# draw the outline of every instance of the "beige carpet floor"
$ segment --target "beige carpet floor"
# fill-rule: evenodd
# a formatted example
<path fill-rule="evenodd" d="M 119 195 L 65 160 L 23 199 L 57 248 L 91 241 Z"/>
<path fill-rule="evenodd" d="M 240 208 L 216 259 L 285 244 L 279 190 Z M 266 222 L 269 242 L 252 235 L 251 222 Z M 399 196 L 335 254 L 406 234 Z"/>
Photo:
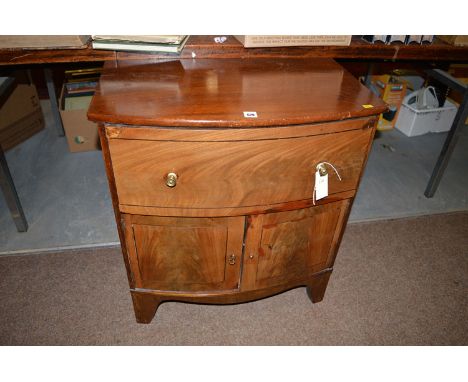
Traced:
<path fill-rule="evenodd" d="M 135 322 L 122 259 L 118 248 L 111 248 L 4 257 L 0 258 L 0 345 L 281 345 L 468 345 L 468 212 L 371 223 L 353 224 L 347 227 L 324 301 L 318 304 L 311 304 L 303 287 L 273 297 L 250 303 L 224 306 L 203 305 L 168 302 L 161 305 L 152 324 L 144 325 Z"/>

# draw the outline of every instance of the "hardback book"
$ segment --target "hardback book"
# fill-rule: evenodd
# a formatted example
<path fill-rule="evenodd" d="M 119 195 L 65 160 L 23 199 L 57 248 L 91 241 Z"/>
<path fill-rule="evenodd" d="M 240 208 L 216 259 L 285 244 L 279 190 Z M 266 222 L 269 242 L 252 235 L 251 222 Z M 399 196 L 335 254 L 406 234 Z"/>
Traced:
<path fill-rule="evenodd" d="M 380 42 L 387 43 L 388 39 L 389 39 L 390 35 L 364 35 L 363 34 L 362 39 L 371 43 Z"/>
<path fill-rule="evenodd" d="M 64 110 L 87 110 L 93 96 L 91 95 L 83 95 L 85 96 L 73 97 L 66 97 L 65 100 L 64 106 Z"/>
<path fill-rule="evenodd" d="M 75 49 L 86 48 L 89 40 L 91 36 L 89 35 L 4 35 L 0 37 L 0 48 L 13 49 Z"/>
<path fill-rule="evenodd" d="M 82 82 L 71 82 L 65 83 L 66 91 L 67 91 L 67 95 L 72 95 L 76 94 L 79 95 L 83 95 L 83 93 L 89 93 L 93 94 L 97 86 L 97 81 L 84 81 Z"/>
<path fill-rule="evenodd" d="M 233 36 L 242 43 L 245 48 L 262 47 L 276 47 L 299 46 L 348 46 L 351 42 L 351 35 L 237 35 Z"/>
<path fill-rule="evenodd" d="M 72 69 L 65 70 L 64 74 L 68 80 L 78 78 L 81 82 L 81 78 L 88 77 L 94 77 L 99 76 L 102 71 L 102 67 L 96 67 L 92 68 L 88 68 Z"/>
<path fill-rule="evenodd" d="M 422 35 L 422 39 L 421 42 L 423 42 L 432 43 L 433 41 L 434 35 Z"/>
<path fill-rule="evenodd" d="M 390 36 L 387 43 L 389 43 L 389 44 L 394 42 L 398 42 L 405 43 L 406 39 L 406 35 L 390 35 Z"/>
<path fill-rule="evenodd" d="M 422 35 L 407 35 L 406 38 L 406 44 L 415 43 L 420 44 L 422 39 Z"/>
<path fill-rule="evenodd" d="M 187 36 L 185 35 L 93 35 L 92 37 L 94 41 L 103 41 L 126 42 L 148 43 L 165 44 L 181 44 Z"/>
<path fill-rule="evenodd" d="M 93 49 L 117 50 L 118 51 L 132 51 L 156 53 L 158 52 L 167 53 L 180 53 L 184 47 L 188 39 L 187 35 L 180 44 L 168 43 L 145 43 L 126 41 L 100 40 L 96 40 L 92 42 Z"/>

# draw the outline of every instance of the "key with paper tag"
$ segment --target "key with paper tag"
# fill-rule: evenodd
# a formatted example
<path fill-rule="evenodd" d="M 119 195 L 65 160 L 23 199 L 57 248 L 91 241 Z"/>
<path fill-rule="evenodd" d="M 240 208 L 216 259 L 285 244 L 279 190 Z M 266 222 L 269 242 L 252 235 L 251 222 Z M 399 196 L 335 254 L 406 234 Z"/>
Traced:
<path fill-rule="evenodd" d="M 313 193 L 313 203 L 315 206 L 315 201 L 322 199 L 328 196 L 328 173 L 326 167 L 326 165 L 330 166 L 335 172 L 340 182 L 342 180 L 340 175 L 338 171 L 333 164 L 324 161 L 319 163 L 316 167 L 315 178 L 315 183 Z"/>
<path fill-rule="evenodd" d="M 319 200 L 324 198 L 328 196 L 328 174 L 322 175 L 321 176 L 319 171 L 318 169 L 315 173 L 315 200 Z"/>

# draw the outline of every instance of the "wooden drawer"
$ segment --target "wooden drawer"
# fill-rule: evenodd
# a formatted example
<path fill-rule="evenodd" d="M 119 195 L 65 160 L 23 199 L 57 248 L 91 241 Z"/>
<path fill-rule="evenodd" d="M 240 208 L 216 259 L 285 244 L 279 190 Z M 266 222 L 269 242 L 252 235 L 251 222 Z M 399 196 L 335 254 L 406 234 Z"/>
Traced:
<path fill-rule="evenodd" d="M 329 173 L 329 194 L 356 189 L 373 130 L 365 128 L 330 134 L 277 139 L 226 141 L 167 141 L 124 139 L 109 139 L 109 145 L 117 192 L 120 205 L 186 208 L 212 208 L 258 206 L 308 199 L 312 198 L 315 179 L 315 168 L 318 163 L 325 161 L 334 165 L 342 178 L 341 182 L 331 169 Z M 172 171 L 178 175 L 177 185 L 171 188 L 166 185 L 166 175 Z"/>

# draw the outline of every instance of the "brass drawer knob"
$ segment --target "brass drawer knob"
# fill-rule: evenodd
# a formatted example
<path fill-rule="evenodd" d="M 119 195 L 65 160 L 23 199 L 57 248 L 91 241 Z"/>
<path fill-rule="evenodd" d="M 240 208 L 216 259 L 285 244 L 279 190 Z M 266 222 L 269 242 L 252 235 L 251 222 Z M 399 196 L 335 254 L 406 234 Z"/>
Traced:
<path fill-rule="evenodd" d="M 177 182 L 177 174 L 171 172 L 166 175 L 166 185 L 171 188 L 176 186 Z"/>
<path fill-rule="evenodd" d="M 229 258 L 229 264 L 231 265 L 235 265 L 236 261 L 236 256 L 235 254 L 231 254 Z"/>

